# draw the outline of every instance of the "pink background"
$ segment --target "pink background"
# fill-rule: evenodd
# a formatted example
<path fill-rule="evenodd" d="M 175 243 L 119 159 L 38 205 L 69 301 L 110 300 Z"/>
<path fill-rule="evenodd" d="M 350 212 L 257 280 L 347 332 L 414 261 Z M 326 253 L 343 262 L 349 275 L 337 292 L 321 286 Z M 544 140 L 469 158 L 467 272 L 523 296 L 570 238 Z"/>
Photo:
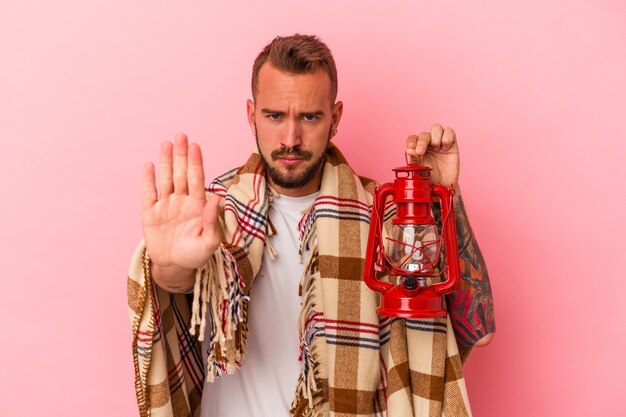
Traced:
<path fill-rule="evenodd" d="M 494 294 L 498 331 L 491 346 L 476 351 L 465 369 L 475 416 L 623 416 L 626 341 L 623 267 L 625 197 L 626 33 L 624 2 L 607 0 L 503 1 L 389 1 L 242 2 L 82 1 L 43 2 L 0 0 L 0 170 L 2 246 L 0 416 L 136 416 L 125 288 L 128 260 L 140 236 L 140 175 L 143 162 L 157 159 L 159 143 L 181 130 L 203 146 L 209 178 L 244 160 L 254 143 L 244 117 L 252 58 L 276 34 L 315 33 L 330 45 L 340 70 L 339 98 L 345 102 L 344 117 L 336 140 L 358 172 L 388 181 L 391 168 L 403 162 L 403 139 L 439 122 L 456 128 L 462 152 L 461 183 L 470 217 L 489 266 Z"/>

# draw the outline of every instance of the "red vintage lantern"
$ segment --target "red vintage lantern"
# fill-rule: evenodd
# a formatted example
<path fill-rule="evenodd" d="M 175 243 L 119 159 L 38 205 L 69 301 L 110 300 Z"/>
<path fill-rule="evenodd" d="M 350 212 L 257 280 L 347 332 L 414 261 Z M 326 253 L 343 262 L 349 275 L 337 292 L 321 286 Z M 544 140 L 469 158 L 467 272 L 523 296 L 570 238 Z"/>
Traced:
<path fill-rule="evenodd" d="M 453 187 L 448 188 L 433 184 L 430 178 L 430 168 L 415 163 L 394 169 L 395 180 L 375 188 L 364 273 L 365 283 L 373 290 L 381 293 L 381 303 L 376 313 L 387 316 L 405 318 L 422 318 L 445 317 L 447 313 L 443 306 L 443 295 L 452 292 L 460 283 L 460 274 L 454 213 L 452 205 Z M 386 200 L 390 196 L 397 210 L 391 221 L 391 229 L 389 235 L 383 234 L 383 219 Z M 440 197 L 441 211 L 441 238 L 439 235 L 431 207 L 435 196 Z M 396 285 L 389 282 L 378 279 L 379 274 L 401 277 Z M 439 262 L 442 255 L 442 247 L 445 251 L 444 262 Z"/>

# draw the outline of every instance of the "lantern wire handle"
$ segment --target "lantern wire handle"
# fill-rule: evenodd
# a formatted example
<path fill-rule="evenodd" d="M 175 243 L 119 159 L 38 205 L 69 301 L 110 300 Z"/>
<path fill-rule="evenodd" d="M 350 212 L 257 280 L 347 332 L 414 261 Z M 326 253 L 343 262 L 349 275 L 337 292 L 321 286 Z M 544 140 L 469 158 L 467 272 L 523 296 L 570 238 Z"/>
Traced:
<path fill-rule="evenodd" d="M 407 165 L 415 164 L 421 166 L 423 166 L 423 156 L 418 156 L 415 158 L 416 162 L 412 162 L 410 161 L 414 158 L 405 152 L 405 160 Z"/>

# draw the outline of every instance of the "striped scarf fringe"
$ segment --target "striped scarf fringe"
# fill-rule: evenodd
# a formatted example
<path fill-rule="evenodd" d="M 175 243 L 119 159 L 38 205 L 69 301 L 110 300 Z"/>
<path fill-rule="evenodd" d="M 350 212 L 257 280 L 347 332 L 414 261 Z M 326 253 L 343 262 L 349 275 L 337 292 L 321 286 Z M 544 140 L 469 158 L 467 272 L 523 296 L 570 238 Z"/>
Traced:
<path fill-rule="evenodd" d="M 299 252 L 301 261 L 308 250 L 309 256 L 299 286 L 299 294 L 302 300 L 302 304 L 298 319 L 298 326 L 300 342 L 300 355 L 299 359 L 302 363 L 302 368 L 297 383 L 295 395 L 291 405 L 290 412 L 296 417 L 313 416 L 311 417 L 324 416 L 329 414 L 328 405 L 323 390 L 318 381 L 326 379 L 325 370 L 321 364 L 326 362 L 325 347 L 325 340 L 318 335 L 325 331 L 315 319 L 323 309 L 321 305 L 322 299 L 319 293 L 320 274 L 317 267 L 318 261 L 318 252 L 315 222 L 315 203 L 311 208 L 305 212 L 298 226 L 300 233 L 300 245 Z"/>
<path fill-rule="evenodd" d="M 207 363 L 207 381 L 211 382 L 225 374 L 233 374 L 241 365 L 241 360 L 246 352 L 246 343 L 247 329 L 245 325 L 247 314 L 247 304 L 249 297 L 242 292 L 243 282 L 237 268 L 236 260 L 221 244 L 204 268 L 198 269 L 194 286 L 191 321 L 189 331 L 191 335 L 196 335 L 196 329 L 199 328 L 198 340 L 203 341 L 206 337 L 205 330 L 209 323 L 209 349 Z M 210 317 L 207 322 L 207 313 Z"/>

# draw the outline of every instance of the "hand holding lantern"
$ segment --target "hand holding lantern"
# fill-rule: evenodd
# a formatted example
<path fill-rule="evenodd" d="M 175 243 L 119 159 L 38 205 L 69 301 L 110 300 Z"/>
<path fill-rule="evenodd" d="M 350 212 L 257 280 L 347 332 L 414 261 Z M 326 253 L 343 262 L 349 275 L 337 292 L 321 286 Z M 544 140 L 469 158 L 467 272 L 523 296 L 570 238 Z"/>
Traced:
<path fill-rule="evenodd" d="M 454 290 L 460 282 L 460 275 L 454 214 L 452 206 L 453 187 L 448 188 L 438 185 L 434 185 L 430 179 L 430 168 L 416 164 L 409 164 L 403 167 L 395 168 L 395 182 L 384 184 L 375 189 L 364 274 L 365 283 L 372 289 L 381 293 L 381 304 L 377 311 L 381 315 L 406 318 L 446 317 L 447 312 L 443 307 L 443 295 Z M 383 243 L 383 222 L 385 202 L 390 195 L 396 206 L 396 213 L 392 220 L 390 235 Z M 442 237 L 439 236 L 431 208 L 435 195 L 441 199 Z M 402 277 L 397 285 L 377 279 L 379 273 Z M 443 247 L 445 251 L 445 264 L 439 272 L 437 268 Z M 445 281 L 434 283 L 430 282 L 442 275 Z"/>

